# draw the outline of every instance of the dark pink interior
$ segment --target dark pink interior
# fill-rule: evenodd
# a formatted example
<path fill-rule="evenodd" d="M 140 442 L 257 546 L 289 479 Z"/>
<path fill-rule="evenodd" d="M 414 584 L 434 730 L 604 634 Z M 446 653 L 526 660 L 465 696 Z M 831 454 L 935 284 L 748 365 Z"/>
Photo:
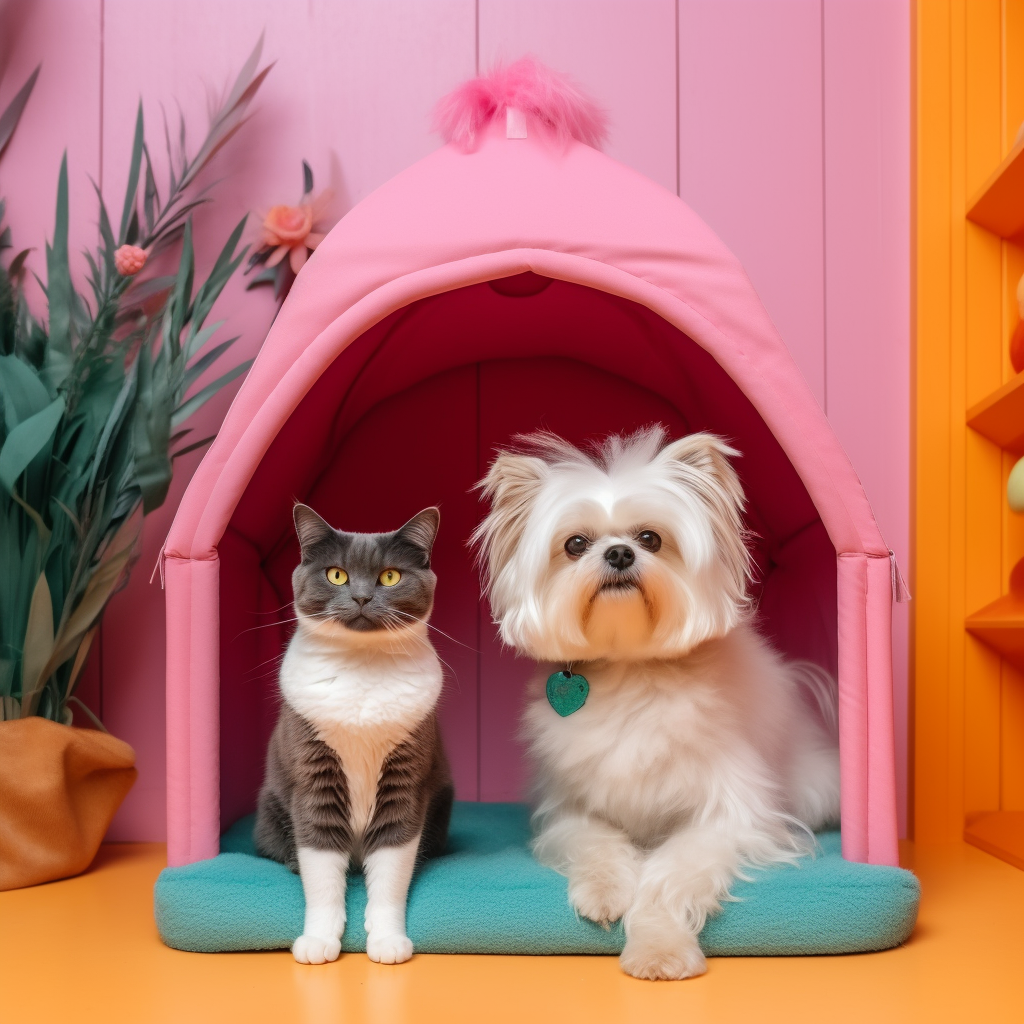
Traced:
<path fill-rule="evenodd" d="M 252 809 L 277 708 L 276 663 L 290 632 L 290 576 L 298 556 L 290 509 L 296 499 L 309 503 L 335 526 L 354 531 L 392 530 L 424 506 L 439 505 L 443 516 L 433 562 L 438 576 L 434 639 L 448 670 L 441 715 L 460 799 L 511 800 L 524 796 L 524 775 L 516 732 L 522 685 L 532 666 L 499 647 L 465 542 L 483 511 L 472 489 L 497 449 L 515 434 L 545 427 L 577 443 L 661 421 L 673 435 L 708 429 L 727 438 L 744 456 L 736 463 L 747 494 L 762 628 L 788 656 L 810 659 L 837 671 L 836 563 L 834 549 L 802 482 L 766 424 L 730 377 L 703 348 L 645 307 L 594 289 L 526 274 L 426 298 L 394 313 L 347 347 L 310 390 L 264 456 L 221 539 L 221 815 L 226 825 Z"/>

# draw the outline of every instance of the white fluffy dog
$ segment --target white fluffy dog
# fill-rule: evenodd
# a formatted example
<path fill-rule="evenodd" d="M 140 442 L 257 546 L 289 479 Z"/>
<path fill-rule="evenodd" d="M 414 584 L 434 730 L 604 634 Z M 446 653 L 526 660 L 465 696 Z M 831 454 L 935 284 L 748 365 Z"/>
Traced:
<path fill-rule="evenodd" d="M 480 487 L 492 506 L 476 533 L 493 613 L 504 641 L 526 656 L 548 663 L 530 686 L 524 720 L 537 785 L 537 858 L 569 877 L 569 899 L 580 914 L 604 925 L 624 917 L 626 943 L 620 962 L 626 972 L 640 978 L 686 978 L 707 970 L 697 938 L 709 913 L 716 913 L 744 866 L 791 860 L 813 846 L 808 831 L 839 818 L 839 773 L 834 682 L 815 666 L 786 664 L 752 626 L 748 589 L 750 564 L 741 516 L 745 497 L 729 459 L 737 453 L 712 434 L 693 434 L 665 445 L 662 428 L 651 428 L 629 437 L 612 437 L 591 457 L 549 433 L 524 437 L 521 450 L 500 453 Z M 544 684 L 554 669 L 581 676 L 582 707 L 559 708 Z"/>

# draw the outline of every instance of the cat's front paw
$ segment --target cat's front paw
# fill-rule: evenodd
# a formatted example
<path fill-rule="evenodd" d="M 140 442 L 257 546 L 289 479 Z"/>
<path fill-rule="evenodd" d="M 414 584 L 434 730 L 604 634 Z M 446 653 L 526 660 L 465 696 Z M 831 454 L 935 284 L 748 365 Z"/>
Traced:
<path fill-rule="evenodd" d="M 341 950 L 341 940 L 337 938 L 327 938 L 319 936 L 303 934 L 296 939 L 292 946 L 292 952 L 295 960 L 300 963 L 307 964 L 322 964 L 337 960 Z"/>
<path fill-rule="evenodd" d="M 408 961 L 413 956 L 413 945 L 411 941 L 406 935 L 399 933 L 387 933 L 376 935 L 371 932 L 367 937 L 367 955 L 374 962 L 385 964 L 396 964 Z"/>

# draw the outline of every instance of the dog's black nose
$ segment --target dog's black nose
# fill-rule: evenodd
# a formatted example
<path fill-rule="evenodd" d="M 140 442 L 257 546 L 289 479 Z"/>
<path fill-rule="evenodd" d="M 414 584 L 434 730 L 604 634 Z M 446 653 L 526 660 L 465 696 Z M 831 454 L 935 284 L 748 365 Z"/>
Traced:
<path fill-rule="evenodd" d="M 607 549 L 604 554 L 606 561 L 610 564 L 612 568 L 623 571 L 631 567 L 635 560 L 635 554 L 632 548 L 627 545 L 615 545 Z"/>

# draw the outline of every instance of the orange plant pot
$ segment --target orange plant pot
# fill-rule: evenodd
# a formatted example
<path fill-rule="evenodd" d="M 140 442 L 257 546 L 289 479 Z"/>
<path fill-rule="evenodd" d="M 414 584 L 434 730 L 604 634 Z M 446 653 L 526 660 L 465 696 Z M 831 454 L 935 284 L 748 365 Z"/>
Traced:
<path fill-rule="evenodd" d="M 113 816 L 136 779 L 135 754 L 130 745 L 103 732 L 62 725 L 36 716 L 19 720 L 0 722 L 0 890 L 13 889 L 75 875 L 85 870 L 93 860 Z"/>

